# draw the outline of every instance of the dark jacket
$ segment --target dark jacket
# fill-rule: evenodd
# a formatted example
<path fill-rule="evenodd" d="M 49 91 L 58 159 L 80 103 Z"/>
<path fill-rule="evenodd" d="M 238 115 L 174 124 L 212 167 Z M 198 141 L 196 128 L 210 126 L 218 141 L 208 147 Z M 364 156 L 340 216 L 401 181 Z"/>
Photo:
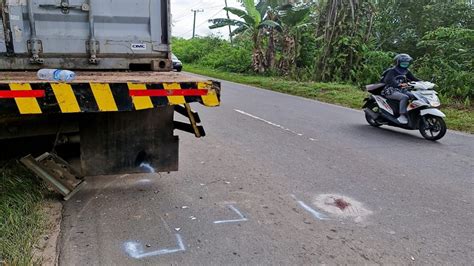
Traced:
<path fill-rule="evenodd" d="M 395 91 L 402 91 L 401 84 L 401 83 L 415 81 L 421 81 L 413 75 L 408 69 L 406 69 L 399 67 L 392 67 L 384 72 L 383 75 L 381 82 L 385 84 L 385 88 L 382 94 L 385 95 L 390 95 Z M 405 81 L 402 77 L 406 77 Z"/>

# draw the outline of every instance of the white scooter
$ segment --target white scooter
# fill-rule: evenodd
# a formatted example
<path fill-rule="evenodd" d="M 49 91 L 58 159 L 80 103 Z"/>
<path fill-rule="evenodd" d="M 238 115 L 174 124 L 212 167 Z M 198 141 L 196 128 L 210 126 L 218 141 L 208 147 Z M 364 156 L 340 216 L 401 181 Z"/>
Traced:
<path fill-rule="evenodd" d="M 447 127 L 444 119 L 446 115 L 438 109 L 441 105 L 437 92 L 434 90 L 435 84 L 430 82 L 421 81 L 421 82 L 409 82 L 407 89 L 414 95 L 416 99 L 410 101 L 407 110 L 408 124 L 401 124 L 397 119 L 399 116 L 399 101 L 387 99 L 380 95 L 385 86 L 383 83 L 370 85 L 366 86 L 367 90 L 371 95 L 365 99 L 365 105 L 363 106 L 367 122 L 372 126 L 377 127 L 384 125 L 392 126 L 410 130 L 419 130 L 422 136 L 427 140 L 436 141 L 444 137 L 447 131 Z"/>

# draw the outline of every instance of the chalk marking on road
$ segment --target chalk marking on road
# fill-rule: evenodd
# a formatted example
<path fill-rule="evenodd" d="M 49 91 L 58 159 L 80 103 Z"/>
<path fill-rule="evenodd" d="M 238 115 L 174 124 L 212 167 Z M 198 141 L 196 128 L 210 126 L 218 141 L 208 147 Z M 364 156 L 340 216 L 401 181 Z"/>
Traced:
<path fill-rule="evenodd" d="M 240 218 L 241 219 L 223 220 L 215 221 L 212 223 L 216 224 L 233 223 L 239 222 L 243 222 L 248 221 L 248 217 L 247 219 L 236 207 L 232 205 L 228 205 L 228 207 L 236 213 Z"/>
<path fill-rule="evenodd" d="M 304 202 L 300 200 L 299 201 L 295 195 L 291 195 L 300 206 L 319 220 L 330 220 L 327 216 L 315 210 L 308 205 Z"/>
<path fill-rule="evenodd" d="M 162 249 L 150 252 L 144 252 L 143 246 L 140 243 L 136 242 L 126 242 L 124 246 L 125 246 L 125 250 L 127 254 L 131 257 L 135 259 L 139 259 L 156 256 L 160 256 L 174 253 L 186 251 L 186 249 L 184 243 L 180 234 L 176 234 L 177 244 L 178 247 L 174 249 Z"/>
<path fill-rule="evenodd" d="M 77 216 L 78 218 L 82 217 L 82 214 L 86 211 L 88 206 L 96 199 L 98 198 L 98 194 L 102 191 L 106 189 L 118 180 L 116 180 L 115 179 L 110 182 L 106 184 L 103 188 L 96 190 L 96 192 L 94 196 L 90 197 L 89 198 L 78 213 Z M 66 233 L 66 241 L 68 244 L 72 235 L 70 232 Z M 73 227 L 70 228 L 74 228 L 78 225 L 77 224 L 78 219 L 75 219 L 73 223 Z M 130 174 L 125 174 L 118 177 L 120 179 L 130 176 Z"/>
<path fill-rule="evenodd" d="M 313 202 L 314 206 L 333 216 L 342 218 L 351 219 L 357 223 L 363 223 L 367 217 L 368 217 L 374 213 L 365 207 L 363 203 L 349 197 L 343 195 L 333 194 L 323 194 L 316 197 Z"/>
<path fill-rule="evenodd" d="M 304 137 L 304 134 L 297 132 L 285 127 L 280 125 L 264 119 L 254 115 L 248 113 L 244 111 L 237 109 L 235 109 L 233 110 L 243 115 L 247 116 L 265 123 L 278 128 L 285 131 L 289 132 L 300 137 Z M 306 138 L 309 140 L 314 142 L 318 140 L 317 139 L 311 138 Z"/>
<path fill-rule="evenodd" d="M 169 233 L 172 233 L 171 227 L 170 227 L 164 218 L 160 215 L 160 218 L 163 223 L 164 224 L 166 228 Z"/>
<path fill-rule="evenodd" d="M 152 173 L 156 173 L 155 169 L 148 163 L 141 163 L 140 166 L 140 168 L 143 168 L 148 171 L 148 172 L 154 174 Z"/>

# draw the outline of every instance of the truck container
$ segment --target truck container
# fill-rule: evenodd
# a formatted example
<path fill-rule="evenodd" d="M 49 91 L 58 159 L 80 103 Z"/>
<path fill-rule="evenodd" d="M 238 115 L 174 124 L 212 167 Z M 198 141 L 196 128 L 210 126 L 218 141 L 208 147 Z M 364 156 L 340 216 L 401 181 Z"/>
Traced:
<path fill-rule="evenodd" d="M 173 134 L 176 129 L 192 133 L 197 137 L 203 137 L 205 133 L 198 114 L 191 110 L 190 103 L 199 103 L 208 107 L 217 107 L 220 103 L 220 83 L 186 74 L 172 72 L 170 36 L 170 0 L 0 0 L 0 139 L 7 140 L 27 137 L 54 136 L 54 147 L 62 145 L 75 145 L 79 147 L 79 172 L 83 175 L 102 175 L 141 172 L 145 170 L 139 166 L 145 163 L 158 172 L 178 171 L 179 138 Z M 36 71 L 43 68 L 76 70 L 77 78 L 72 82 L 66 83 L 38 80 Z M 188 122 L 175 121 L 175 114 L 183 115 Z M 6 149 L 0 147 L 0 153 L 9 153 Z"/>
<path fill-rule="evenodd" d="M 24 70 L 31 69 L 37 69 L 47 66 L 69 69 L 147 69 L 165 71 L 171 70 L 170 55 L 170 0 L 164 0 L 13 0 L 2 0 L 0 5 L 1 9 L 0 40 L 0 53 L 4 54 L 0 61 L 0 69 Z"/>

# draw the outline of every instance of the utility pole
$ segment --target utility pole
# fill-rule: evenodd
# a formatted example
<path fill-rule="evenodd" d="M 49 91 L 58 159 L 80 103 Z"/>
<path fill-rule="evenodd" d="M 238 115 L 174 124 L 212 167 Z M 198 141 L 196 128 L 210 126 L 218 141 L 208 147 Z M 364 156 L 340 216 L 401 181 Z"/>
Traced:
<path fill-rule="evenodd" d="M 195 34 L 196 20 L 197 13 L 200 13 L 205 11 L 202 9 L 193 9 L 191 10 L 194 14 L 193 30 L 193 33 L 192 38 L 195 38 Z"/>
<path fill-rule="evenodd" d="M 229 34 L 230 42 L 232 45 L 233 41 L 232 32 L 231 25 L 227 26 L 229 27 Z M 229 11 L 226 10 L 228 20 L 229 18 L 230 20 Z M 228 7 L 227 0 L 223 0 L 225 1 L 225 5 L 226 9 Z"/>

